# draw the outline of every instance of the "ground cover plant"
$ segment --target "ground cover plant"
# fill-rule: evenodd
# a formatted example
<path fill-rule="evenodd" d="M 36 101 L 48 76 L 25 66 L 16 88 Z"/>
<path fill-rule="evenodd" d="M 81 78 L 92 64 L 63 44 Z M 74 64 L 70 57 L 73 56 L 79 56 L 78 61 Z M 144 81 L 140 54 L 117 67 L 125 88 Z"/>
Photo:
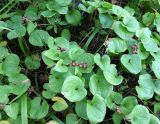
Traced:
<path fill-rule="evenodd" d="M 131 0 L 127 1 L 123 0 L 29 0 L 2 0 L 0 3 L 0 124 L 98 124 L 160 124 L 160 31 L 160 0 Z"/>

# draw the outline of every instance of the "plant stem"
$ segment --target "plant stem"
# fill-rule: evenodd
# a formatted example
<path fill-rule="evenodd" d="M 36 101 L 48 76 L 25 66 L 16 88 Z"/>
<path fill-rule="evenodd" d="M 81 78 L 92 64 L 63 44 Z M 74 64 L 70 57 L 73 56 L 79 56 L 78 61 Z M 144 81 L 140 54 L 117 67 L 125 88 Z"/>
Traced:
<path fill-rule="evenodd" d="M 95 53 L 99 52 L 99 50 L 103 47 L 105 43 L 108 39 L 109 33 L 106 38 L 105 39 L 105 40 L 96 51 Z"/>
<path fill-rule="evenodd" d="M 39 92 L 39 86 L 37 78 L 38 78 L 37 73 L 36 71 L 35 75 L 35 79 L 36 91 L 38 91 L 39 94 L 40 90 Z"/>
<path fill-rule="evenodd" d="M 80 41 L 79 45 L 81 45 L 84 40 L 91 34 L 93 30 L 92 30 L 86 34 L 84 38 Z"/>
<path fill-rule="evenodd" d="M 20 47 L 22 51 L 25 55 L 26 57 L 28 54 L 25 48 L 22 38 L 18 38 L 18 42 Z"/>
<path fill-rule="evenodd" d="M 28 124 L 28 120 L 27 115 L 28 117 L 27 112 L 27 94 L 25 93 L 21 98 L 21 114 L 22 124 Z"/>
<path fill-rule="evenodd" d="M 50 115 L 51 118 L 57 122 L 59 123 L 57 124 L 65 124 L 63 122 L 52 113 Z"/>
<path fill-rule="evenodd" d="M 96 28 L 93 33 L 92 33 L 83 47 L 83 49 L 87 50 L 89 45 L 95 36 L 99 31 L 99 30 L 100 29 Z"/>
<path fill-rule="evenodd" d="M 12 0 L 6 4 L 0 11 L 0 13 L 5 9 L 16 0 Z"/>
<path fill-rule="evenodd" d="M 16 2 L 12 4 L 4 14 L 6 14 L 14 7 L 15 7 L 18 2 Z"/>
<path fill-rule="evenodd" d="M 22 96 L 24 94 L 21 94 L 17 96 L 8 103 L 8 105 L 12 104 L 12 103 Z"/>
<path fill-rule="evenodd" d="M 14 13 L 16 12 L 10 12 L 12 13 L 7 13 L 9 14 L 5 13 L 1 15 L 0 16 L 0 20 L 3 19 L 8 18 L 16 14 Z"/>

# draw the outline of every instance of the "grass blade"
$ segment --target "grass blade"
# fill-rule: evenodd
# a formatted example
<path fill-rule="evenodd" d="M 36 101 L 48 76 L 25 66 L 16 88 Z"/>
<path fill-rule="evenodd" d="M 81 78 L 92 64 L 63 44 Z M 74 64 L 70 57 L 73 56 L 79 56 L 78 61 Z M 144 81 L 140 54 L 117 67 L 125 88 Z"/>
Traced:
<path fill-rule="evenodd" d="M 21 98 L 21 114 L 22 124 L 28 124 L 28 120 L 27 111 L 27 94 L 25 93 Z"/>

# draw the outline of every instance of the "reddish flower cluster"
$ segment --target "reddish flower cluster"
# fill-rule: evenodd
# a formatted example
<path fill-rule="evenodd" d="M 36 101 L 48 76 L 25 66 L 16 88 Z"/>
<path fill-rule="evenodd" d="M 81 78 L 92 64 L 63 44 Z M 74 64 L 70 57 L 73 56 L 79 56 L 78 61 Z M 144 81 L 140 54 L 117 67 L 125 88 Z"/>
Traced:
<path fill-rule="evenodd" d="M 76 66 L 86 69 L 88 67 L 87 63 L 83 63 L 83 62 L 79 64 L 73 61 L 68 65 L 72 66 Z"/>
<path fill-rule="evenodd" d="M 132 46 L 132 53 L 134 54 L 138 54 L 138 46 L 136 44 Z"/>
<path fill-rule="evenodd" d="M 118 106 L 115 111 L 120 114 L 122 113 L 120 108 Z"/>
<path fill-rule="evenodd" d="M 0 110 L 3 110 L 5 106 L 4 104 L 0 104 Z"/>
<path fill-rule="evenodd" d="M 56 49 L 61 51 L 62 52 L 67 50 L 64 48 L 59 47 Z"/>
<path fill-rule="evenodd" d="M 22 20 L 24 23 L 28 23 L 29 21 L 29 20 L 25 15 L 24 17 L 23 15 Z"/>
<path fill-rule="evenodd" d="M 31 95 L 34 91 L 34 87 L 32 85 L 28 90 L 28 95 Z"/>

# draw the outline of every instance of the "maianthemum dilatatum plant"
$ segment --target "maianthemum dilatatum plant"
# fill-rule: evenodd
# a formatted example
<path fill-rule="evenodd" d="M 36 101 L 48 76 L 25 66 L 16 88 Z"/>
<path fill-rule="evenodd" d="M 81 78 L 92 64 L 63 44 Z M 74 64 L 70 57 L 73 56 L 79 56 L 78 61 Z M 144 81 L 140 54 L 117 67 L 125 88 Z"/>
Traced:
<path fill-rule="evenodd" d="M 159 11 L 160 5 L 160 1 L 156 0 L 152 2 L 149 1 L 137 0 L 138 4 L 135 8 L 136 3 L 132 1 L 127 4 L 131 6 L 122 7 L 103 0 L 43 0 L 11 0 L 10 2 L 2 4 L 0 23 L 0 124 L 94 124 L 100 123 L 109 124 L 121 124 L 125 123 L 138 124 L 160 124 L 159 116 L 160 108 L 160 15 Z M 96 35 L 105 36 L 102 43 L 95 47 L 95 52 L 89 51 L 90 44 L 94 44 L 94 37 L 96 40 Z M 86 14 L 88 18 L 91 14 L 92 26 L 89 33 L 84 32 Z M 82 34 L 78 37 L 85 37 L 82 41 L 88 38 L 85 44 L 74 40 L 75 29 Z M 144 11 L 141 16 L 140 5 L 144 5 Z M 100 55 L 100 51 L 103 46 L 105 49 L 104 53 Z M 145 10 L 148 6 L 148 11 Z"/>

